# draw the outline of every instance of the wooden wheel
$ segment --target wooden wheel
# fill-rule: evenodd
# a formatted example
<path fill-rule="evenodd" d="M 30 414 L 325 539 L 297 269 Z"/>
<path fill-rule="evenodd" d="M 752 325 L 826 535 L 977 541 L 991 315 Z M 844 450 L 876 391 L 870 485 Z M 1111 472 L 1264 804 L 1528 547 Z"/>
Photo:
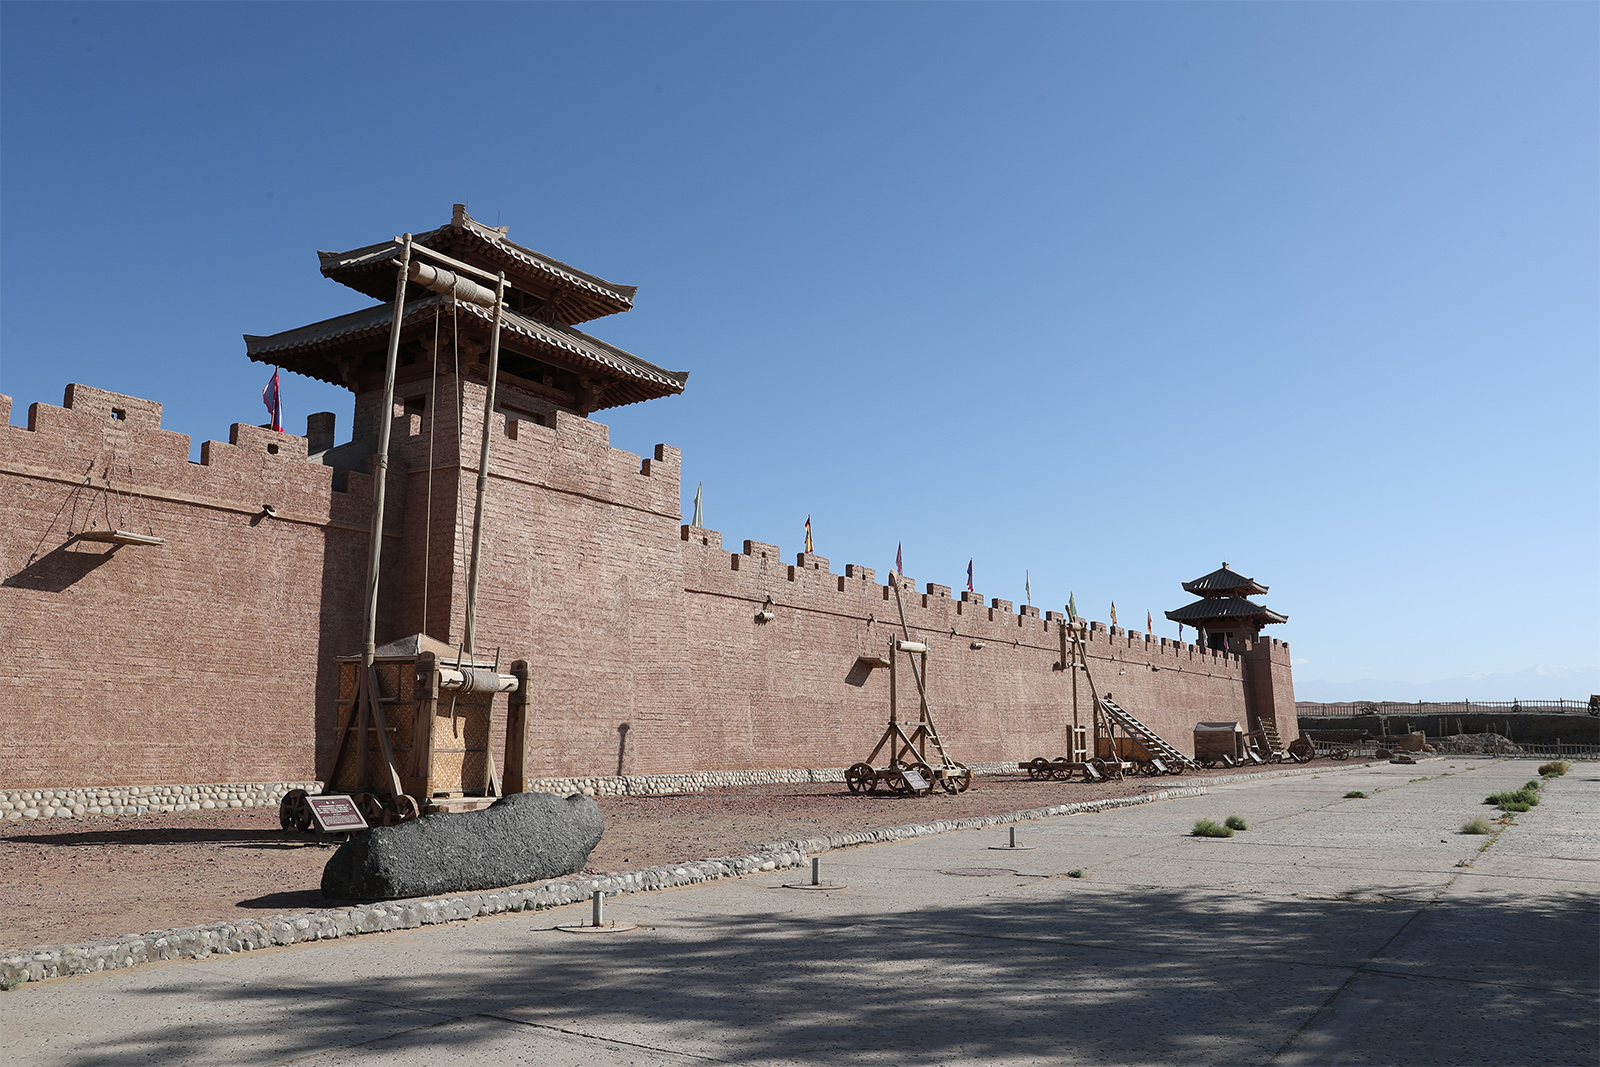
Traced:
<path fill-rule="evenodd" d="M 385 803 L 383 798 L 375 794 L 369 793 L 360 793 L 353 798 L 353 802 L 369 826 L 384 825 L 385 811 Z"/>
<path fill-rule="evenodd" d="M 1049 762 L 1049 777 L 1058 780 L 1070 780 L 1072 773 L 1071 761 L 1064 757 L 1059 757 Z"/>
<path fill-rule="evenodd" d="M 1336 748 L 1329 754 L 1331 759 L 1338 760 L 1346 760 L 1350 757 L 1351 751 L 1349 748 Z"/>
<path fill-rule="evenodd" d="M 845 773 L 845 781 L 851 793 L 866 793 L 874 791 L 877 785 L 877 774 L 870 764 L 863 762 L 859 762 L 850 766 Z"/>
<path fill-rule="evenodd" d="M 1168 768 L 1166 773 L 1172 775 L 1182 775 L 1187 768 L 1186 764 L 1179 760 L 1174 760 Z"/>
<path fill-rule="evenodd" d="M 1091 762 L 1105 780 L 1119 780 L 1123 777 L 1120 760 L 1109 760 L 1098 757 Z"/>
<path fill-rule="evenodd" d="M 971 786 L 972 771 L 963 764 L 955 763 L 952 765 L 959 770 L 953 774 L 947 768 L 945 777 L 941 779 L 941 784 L 948 793 L 957 794 L 964 792 Z"/>
<path fill-rule="evenodd" d="M 1154 761 L 1142 761 L 1137 764 L 1138 772 L 1146 776 L 1160 776 L 1162 772 L 1155 764 Z"/>
<path fill-rule="evenodd" d="M 409 795 L 401 794 L 389 798 L 384 802 L 383 817 L 383 825 L 392 826 L 419 818 L 420 812 L 417 801 Z"/>
<path fill-rule="evenodd" d="M 304 831 L 311 830 L 314 824 L 306 790 L 294 789 L 285 794 L 280 803 L 280 825 L 284 830 L 295 831 Z"/>
<path fill-rule="evenodd" d="M 911 792 L 911 786 L 899 769 L 892 768 L 884 773 L 883 778 L 888 788 L 894 793 L 903 794 Z"/>
<path fill-rule="evenodd" d="M 1290 756 L 1295 762 L 1304 763 L 1308 762 L 1315 757 L 1315 749 L 1311 742 L 1304 738 L 1298 738 L 1289 744 L 1288 751 Z"/>
<path fill-rule="evenodd" d="M 1031 780 L 1039 780 L 1050 777 L 1050 763 L 1045 757 L 1038 757 L 1021 765 L 1022 769 L 1026 771 Z"/>

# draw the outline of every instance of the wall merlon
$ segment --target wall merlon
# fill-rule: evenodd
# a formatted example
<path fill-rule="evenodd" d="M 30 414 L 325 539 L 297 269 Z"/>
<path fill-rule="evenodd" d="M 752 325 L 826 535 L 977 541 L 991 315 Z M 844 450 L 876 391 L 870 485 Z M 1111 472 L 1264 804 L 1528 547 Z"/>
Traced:
<path fill-rule="evenodd" d="M 8 427 L 10 423 L 10 415 L 13 402 L 12 397 L 4 394 L 0 394 L 0 428 Z"/>
<path fill-rule="evenodd" d="M 1005 614 L 1013 614 L 1013 602 L 995 597 L 990 604 L 991 609 L 997 612 Z"/>
<path fill-rule="evenodd" d="M 796 565 L 799 569 L 818 571 L 825 574 L 831 573 L 829 567 L 829 559 L 813 553 L 801 552 L 796 555 Z"/>
<path fill-rule="evenodd" d="M 777 545 L 747 539 L 743 543 L 742 555 L 758 560 L 767 559 L 771 565 L 775 565 L 781 560 L 781 552 Z"/>
<path fill-rule="evenodd" d="M 705 547 L 721 549 L 722 537 L 720 532 L 686 524 L 681 526 L 681 540 L 691 542 Z"/>
<path fill-rule="evenodd" d="M 952 595 L 951 587 L 929 582 L 926 586 L 926 594 L 935 598 L 950 599 Z"/>
<path fill-rule="evenodd" d="M 91 418 L 123 422 L 128 425 L 160 428 L 163 408 L 162 403 L 99 389 L 78 383 L 70 383 L 65 388 L 63 407 Z"/>
<path fill-rule="evenodd" d="M 983 604 L 983 596 L 971 590 L 966 590 L 961 593 L 961 602 L 982 606 Z"/>
<path fill-rule="evenodd" d="M 1036 619 L 1040 618 L 1040 610 L 1037 606 L 1025 605 L 1018 609 L 1018 615 L 1029 617 Z"/>
<path fill-rule="evenodd" d="M 234 423 L 230 429 L 229 443 L 245 452 L 264 454 L 279 460 L 306 460 L 308 455 L 308 443 L 306 438 L 250 424 Z"/>
<path fill-rule="evenodd" d="M 846 564 L 844 577 L 867 582 L 875 582 L 875 570 L 856 564 Z"/>

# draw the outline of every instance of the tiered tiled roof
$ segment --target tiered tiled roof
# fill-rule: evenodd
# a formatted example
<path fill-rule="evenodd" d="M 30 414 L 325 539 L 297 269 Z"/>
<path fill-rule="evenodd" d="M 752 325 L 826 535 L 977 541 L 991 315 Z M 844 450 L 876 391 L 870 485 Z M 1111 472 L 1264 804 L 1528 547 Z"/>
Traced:
<path fill-rule="evenodd" d="M 457 205 L 450 224 L 414 237 L 423 246 L 489 272 L 506 271 L 507 291 L 502 334 L 501 373 L 519 385 L 583 414 L 683 392 L 689 373 L 666 370 L 575 328 L 574 324 L 631 308 L 636 288 L 613 284 L 507 240 L 505 228 L 484 227 Z M 384 304 L 271 335 L 244 335 L 249 358 L 358 391 L 370 387 L 381 374 L 392 315 L 391 304 Z M 319 252 L 323 274 L 367 295 L 393 301 L 400 244 L 392 241 L 340 253 Z M 437 316 L 446 316 L 441 338 L 455 336 L 448 326 L 449 300 L 415 283 L 408 285 L 400 337 L 411 353 L 430 345 Z M 467 302 L 455 303 L 461 338 L 482 351 L 492 323 L 492 311 Z M 470 369 L 474 355 L 461 355 L 461 365 Z"/>

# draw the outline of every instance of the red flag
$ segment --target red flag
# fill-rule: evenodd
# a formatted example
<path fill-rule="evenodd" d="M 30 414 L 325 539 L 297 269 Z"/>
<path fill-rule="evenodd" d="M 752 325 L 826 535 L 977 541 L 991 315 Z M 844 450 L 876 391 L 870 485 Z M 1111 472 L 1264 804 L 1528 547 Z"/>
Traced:
<path fill-rule="evenodd" d="M 281 396 L 279 389 L 279 370 L 275 367 L 273 375 L 262 394 L 263 401 L 270 413 L 270 424 L 272 431 L 283 432 Z"/>
<path fill-rule="evenodd" d="M 973 562 L 970 558 L 967 570 L 967 591 L 974 591 L 973 578 Z"/>
<path fill-rule="evenodd" d="M 1151 612 L 1147 610 L 1147 634 L 1153 634 L 1153 616 Z"/>
<path fill-rule="evenodd" d="M 897 542 L 897 550 L 895 564 L 895 575 L 903 575 L 902 550 L 902 545 Z"/>

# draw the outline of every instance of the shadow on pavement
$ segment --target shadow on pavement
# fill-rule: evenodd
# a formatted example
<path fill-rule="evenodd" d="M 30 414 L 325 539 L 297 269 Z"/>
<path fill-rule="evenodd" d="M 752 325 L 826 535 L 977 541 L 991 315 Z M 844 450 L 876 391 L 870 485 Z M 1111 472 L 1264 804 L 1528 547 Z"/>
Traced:
<path fill-rule="evenodd" d="M 1594 1063 L 1600 1053 L 1595 952 L 1600 912 L 1592 895 L 1432 904 L 1257 898 L 1189 890 L 1087 891 L 1064 885 L 1052 900 L 984 898 L 957 906 L 853 913 L 842 896 L 837 914 L 810 919 L 776 914 L 678 919 L 616 937 L 574 937 L 549 930 L 549 916 L 513 917 L 459 930 L 478 944 L 490 928 L 503 942 L 471 955 L 445 931 L 395 965 L 357 980 L 333 976 L 375 961 L 330 950 L 296 956 L 292 971 L 272 966 L 239 982 L 197 983 L 174 967 L 168 984 L 118 997 L 186 991 L 196 1026 L 147 1028 L 80 1054 L 72 1063 L 237 1062 L 237 1050 L 255 1048 L 271 1062 L 410 1030 L 408 1046 L 469 1053 L 490 1027 L 457 1027 L 423 1036 L 413 1028 L 470 1015 L 607 1036 L 727 1062 L 951 1063 L 1013 1058 L 1108 1063 L 1267 1063 L 1297 1034 L 1318 1043 L 1313 1062 L 1438 1063 Z M 1324 1007 L 1336 995 L 1366 1000 L 1353 1024 Z M 225 1016 L 227 1027 L 209 1036 L 202 1020 Z M 377 1041 L 362 1052 L 380 1063 L 387 1042 Z"/>

